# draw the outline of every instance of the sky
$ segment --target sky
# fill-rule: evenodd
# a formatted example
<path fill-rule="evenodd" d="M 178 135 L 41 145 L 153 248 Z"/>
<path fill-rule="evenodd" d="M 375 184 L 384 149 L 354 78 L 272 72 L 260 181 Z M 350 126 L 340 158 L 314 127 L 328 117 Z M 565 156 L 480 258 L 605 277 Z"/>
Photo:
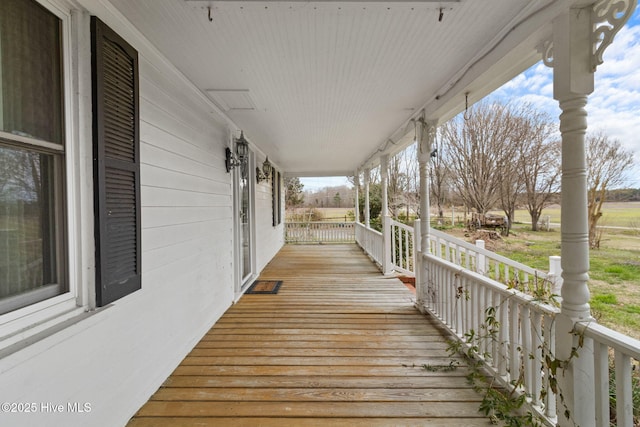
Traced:
<path fill-rule="evenodd" d="M 603 64 L 599 66 L 595 74 L 595 91 L 589 96 L 587 105 L 588 121 L 588 132 L 601 131 L 612 140 L 618 140 L 624 148 L 632 152 L 634 156 L 634 168 L 629 173 L 627 187 L 640 188 L 640 7 L 637 7 L 635 13 L 627 24 L 616 36 L 613 43 L 605 50 Z M 546 66 L 541 61 L 498 89 L 485 99 L 490 100 L 498 100 L 505 102 L 512 100 L 531 103 L 535 107 L 547 112 L 553 118 L 559 117 L 560 111 L 557 101 L 553 99 L 552 69 Z M 346 177 L 326 177 L 324 178 L 301 178 L 305 190 L 314 190 L 328 186 L 348 185 Z"/>
<path fill-rule="evenodd" d="M 597 69 L 595 75 L 594 92 L 589 96 L 587 105 L 588 121 L 588 132 L 602 132 L 612 140 L 618 140 L 623 147 L 634 154 L 634 170 L 629 173 L 628 187 L 640 188 L 640 7 L 638 7 L 628 23 L 615 37 L 614 41 L 605 51 L 602 64 Z M 548 113 L 554 118 L 559 117 L 560 111 L 557 101 L 553 99 L 552 69 L 539 62 L 488 96 L 488 100 L 506 100 L 513 99 L 531 104 Z"/>

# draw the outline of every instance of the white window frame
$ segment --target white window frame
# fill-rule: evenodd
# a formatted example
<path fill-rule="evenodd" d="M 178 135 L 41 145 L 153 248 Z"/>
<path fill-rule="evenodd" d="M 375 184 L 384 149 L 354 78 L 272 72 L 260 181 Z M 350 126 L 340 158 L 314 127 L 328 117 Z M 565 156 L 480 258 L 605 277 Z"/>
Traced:
<path fill-rule="evenodd" d="M 93 285 L 94 263 L 88 263 L 93 253 L 93 220 L 91 170 L 91 96 L 75 96 L 77 92 L 91 94 L 89 37 L 89 17 L 64 0 L 34 0 L 61 20 L 63 89 L 64 135 L 64 147 L 62 153 L 65 193 L 62 197 L 64 221 L 66 225 L 61 247 L 64 252 L 67 290 L 61 294 L 10 312 L 0 316 L 0 352 L 22 342 L 28 342 L 29 338 L 75 317 L 92 308 L 90 290 Z M 40 142 L 42 146 L 58 145 Z M 30 145 L 35 142 L 29 138 Z M 16 141 L 15 135 L 9 135 Z"/>

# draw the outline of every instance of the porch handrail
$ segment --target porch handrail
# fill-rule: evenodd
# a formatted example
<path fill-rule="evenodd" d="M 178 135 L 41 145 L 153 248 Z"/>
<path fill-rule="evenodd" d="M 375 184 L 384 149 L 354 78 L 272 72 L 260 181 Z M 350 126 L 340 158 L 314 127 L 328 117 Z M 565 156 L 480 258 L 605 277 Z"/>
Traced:
<path fill-rule="evenodd" d="M 551 425 L 556 425 L 556 399 L 548 380 L 550 376 L 549 366 L 542 363 L 544 356 L 555 354 L 555 315 L 560 311 L 556 307 L 536 301 L 533 297 L 476 272 L 461 267 L 452 262 L 431 254 L 422 254 L 423 265 L 422 274 L 426 275 L 425 288 L 419 290 L 424 307 L 435 316 L 460 340 L 469 347 L 477 345 L 476 357 L 482 360 L 490 373 L 508 390 L 514 390 L 514 384 L 518 384 L 517 392 L 527 395 L 527 402 L 532 411 Z M 491 317 L 496 323 L 487 321 Z M 468 337 L 474 337 L 470 343 Z"/>
<path fill-rule="evenodd" d="M 285 222 L 285 243 L 351 243 L 355 241 L 355 229 L 353 221 L 349 222 L 313 221 L 309 222 Z"/>
<path fill-rule="evenodd" d="M 614 375 L 615 381 L 616 425 L 630 427 L 634 426 L 633 413 L 634 406 L 633 397 L 632 366 L 640 361 L 640 341 L 632 338 L 594 322 L 580 322 L 575 325 L 576 332 L 583 335 L 586 341 L 584 345 L 589 346 L 593 345 L 593 352 L 594 372 L 590 377 L 594 379 L 594 401 L 596 416 L 596 425 L 609 425 L 611 392 L 610 385 L 610 362 L 609 355 L 613 353 Z"/>
<path fill-rule="evenodd" d="M 355 234 L 356 242 L 378 266 L 382 266 L 383 262 L 383 248 L 384 242 L 382 233 L 371 228 L 367 228 L 364 224 L 357 222 L 355 224 Z"/>
<path fill-rule="evenodd" d="M 390 218 L 391 250 L 391 263 L 394 271 L 412 276 L 415 276 L 415 260 L 416 246 L 414 228 Z"/>
<path fill-rule="evenodd" d="M 431 254 L 487 277 L 491 277 L 496 281 L 504 284 L 530 293 L 539 291 L 537 288 L 547 280 L 548 286 L 553 287 L 557 278 L 545 272 L 520 263 L 483 248 L 464 241 L 441 231 L 430 228 L 429 233 Z"/>

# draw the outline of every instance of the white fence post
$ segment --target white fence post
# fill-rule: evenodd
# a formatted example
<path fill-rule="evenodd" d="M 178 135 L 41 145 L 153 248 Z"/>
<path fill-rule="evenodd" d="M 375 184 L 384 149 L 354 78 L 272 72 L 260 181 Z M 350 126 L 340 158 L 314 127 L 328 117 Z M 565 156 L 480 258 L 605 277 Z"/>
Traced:
<path fill-rule="evenodd" d="M 562 288 L 563 281 L 562 277 L 561 256 L 549 256 L 549 273 L 547 277 L 551 284 L 551 294 L 560 297 Z"/>
<path fill-rule="evenodd" d="M 391 258 L 393 238 L 392 234 L 391 219 L 389 215 L 382 216 L 383 226 L 383 243 L 382 254 L 383 258 L 382 261 L 383 275 L 389 275 L 393 273 L 392 261 Z"/>
<path fill-rule="evenodd" d="M 423 293 L 423 288 L 422 277 L 424 277 L 423 264 L 423 257 L 421 245 L 421 219 L 415 219 L 414 222 L 413 245 L 414 249 L 414 265 L 415 283 L 416 293 L 417 299 L 422 300 Z"/>
<path fill-rule="evenodd" d="M 480 274 L 485 275 L 486 269 L 486 258 L 484 254 L 480 253 L 478 253 L 476 261 L 476 271 Z M 482 249 L 485 249 L 485 241 L 480 239 L 479 239 L 475 241 L 476 246 Z"/>

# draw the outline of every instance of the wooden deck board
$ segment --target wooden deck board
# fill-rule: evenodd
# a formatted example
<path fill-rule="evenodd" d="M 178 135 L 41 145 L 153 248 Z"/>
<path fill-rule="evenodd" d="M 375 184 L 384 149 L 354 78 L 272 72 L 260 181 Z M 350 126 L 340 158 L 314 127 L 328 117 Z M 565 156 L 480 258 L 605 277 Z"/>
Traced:
<path fill-rule="evenodd" d="M 478 402 L 466 402 L 458 400 L 450 402 L 400 402 L 387 400 L 372 402 L 353 401 L 349 402 L 326 401 L 320 402 L 311 401 L 299 402 L 295 401 L 271 402 L 236 401 L 232 402 L 222 401 L 167 401 L 151 400 L 139 410 L 138 415 L 150 417 L 173 416 L 207 416 L 211 417 L 224 416 L 250 417 L 257 415 L 269 417 L 328 417 L 351 417 L 356 418 L 379 417 L 472 417 L 477 415 Z"/>
<path fill-rule="evenodd" d="M 287 388 L 313 387 L 338 389 L 345 388 L 383 388 L 387 389 L 404 388 L 424 389 L 425 381 L 423 377 L 386 377 L 360 376 L 340 376 L 336 375 L 326 376 L 281 376 L 274 378 L 267 376 L 188 376 L 172 376 L 166 380 L 164 386 L 171 389 L 184 388 L 206 388 L 210 387 L 218 389 L 233 387 L 242 388 L 255 388 L 259 389 L 272 387 L 275 381 L 280 387 Z M 468 383 L 466 378 L 462 376 L 434 376 L 429 377 L 428 385 L 429 389 L 435 390 L 443 388 L 461 388 L 468 389 Z"/>
<path fill-rule="evenodd" d="M 290 402 L 312 401 L 327 402 L 370 402 L 391 401 L 404 402 L 408 401 L 419 402 L 432 402 L 451 401 L 457 399 L 465 399 L 465 401 L 480 401 L 479 395 L 470 389 L 420 388 L 415 387 L 390 389 L 384 388 L 301 388 L 275 388 L 271 387 L 257 388 L 210 388 L 206 389 L 196 388 L 176 388 L 164 387 L 157 392 L 155 398 L 162 401 L 217 401 Z"/>
<path fill-rule="evenodd" d="M 325 418 L 321 417 L 307 418 L 288 417 L 286 421 L 281 418 L 257 417 L 194 417 L 181 418 L 175 417 L 162 417 L 134 418 L 128 426 L 133 427 L 257 427 L 280 427 L 284 426 L 303 427 L 423 427 L 486 427 L 491 426 L 487 419 L 474 417 L 470 418 L 430 418 L 426 417 L 408 418 L 377 418 L 373 417 L 361 418 Z"/>
<path fill-rule="evenodd" d="M 414 296 L 399 280 L 383 276 L 356 245 L 329 245 L 303 246 L 287 245 L 262 273 L 261 280 L 283 280 L 278 294 L 244 295 L 210 330 L 129 423 L 129 427 L 238 426 L 472 426 L 489 425 L 478 411 L 480 397 L 468 386 L 465 377 L 469 370 L 464 365 L 451 372 L 426 370 L 423 365 L 446 365 L 455 360 L 446 353 L 446 341 L 436 323 L 414 310 Z"/>
<path fill-rule="evenodd" d="M 459 368 L 452 372 L 434 372 L 428 371 L 417 365 L 413 368 L 408 364 L 404 366 L 367 366 L 357 365 L 335 366 L 295 366 L 291 365 L 285 366 L 271 366 L 255 365 L 245 366 L 235 365 L 231 366 L 195 365 L 189 365 L 181 364 L 172 375 L 193 375 L 198 376 L 231 375 L 294 376 L 347 376 L 406 377 L 418 377 L 427 378 L 433 376 L 463 376 L 469 373 L 465 368 Z M 408 358 L 407 362 L 413 364 L 413 358 Z M 278 379 L 273 379 L 276 384 Z M 429 380 L 425 380 L 427 385 Z"/>

